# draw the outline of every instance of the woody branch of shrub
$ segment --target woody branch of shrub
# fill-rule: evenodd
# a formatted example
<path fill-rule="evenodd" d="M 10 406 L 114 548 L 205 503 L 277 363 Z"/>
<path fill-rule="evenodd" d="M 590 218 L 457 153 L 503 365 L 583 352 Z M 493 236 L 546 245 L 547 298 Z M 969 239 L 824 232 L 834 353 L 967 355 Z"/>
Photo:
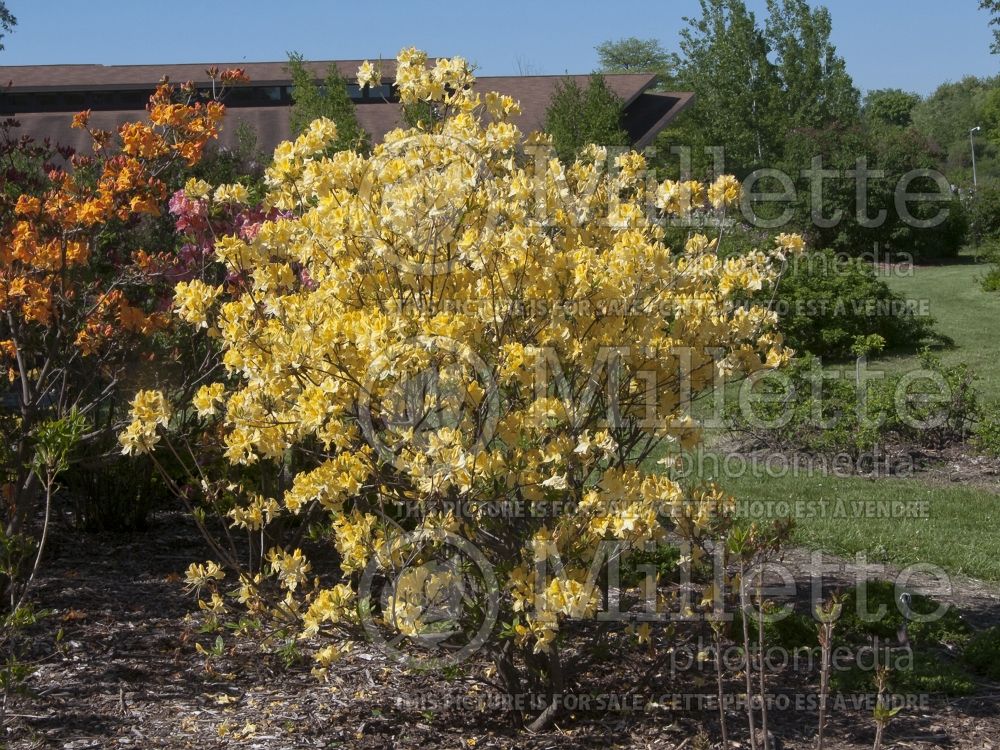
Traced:
<path fill-rule="evenodd" d="M 225 108 L 217 98 L 201 96 L 192 84 L 176 86 L 164 80 L 150 98 L 146 121 L 125 123 L 114 133 L 92 127 L 89 110 L 73 117 L 73 127 L 85 130 L 91 138 L 91 153 L 85 154 L 18 136 L 18 122 L 8 119 L 0 130 L 0 164 L 6 179 L 0 198 L 0 359 L 6 384 L 0 416 L 4 437 L 2 534 L 7 555 L 2 582 L 4 601 L 13 606 L 25 596 L 17 571 L 27 550 L 41 556 L 31 541 L 39 533 L 33 527 L 40 497 L 52 494 L 54 476 L 38 466 L 65 468 L 66 459 L 54 463 L 37 455 L 54 423 L 67 419 L 76 444 L 94 443 L 116 432 L 114 406 L 123 383 L 149 369 L 135 353 L 139 344 L 167 330 L 166 294 L 178 277 L 192 271 L 171 246 L 128 250 L 125 235 L 161 214 L 165 207 L 168 179 L 199 161 L 208 142 L 216 137 Z M 216 97 L 226 86 L 246 80 L 242 71 L 210 72 Z"/>

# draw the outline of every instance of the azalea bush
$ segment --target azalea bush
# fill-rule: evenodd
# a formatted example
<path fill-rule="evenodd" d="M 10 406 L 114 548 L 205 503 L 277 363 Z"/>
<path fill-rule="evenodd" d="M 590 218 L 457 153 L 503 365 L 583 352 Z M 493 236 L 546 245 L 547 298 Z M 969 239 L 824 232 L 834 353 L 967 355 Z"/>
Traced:
<path fill-rule="evenodd" d="M 32 556 L 36 570 L 43 551 L 35 521 L 40 502 L 50 496 L 54 485 L 38 467 L 46 433 L 54 425 L 73 424 L 73 447 L 104 445 L 117 434 L 119 389 L 149 378 L 150 362 L 136 355 L 140 344 L 156 339 L 170 324 L 169 293 L 177 279 L 193 270 L 169 247 L 134 248 L 126 240 L 165 211 L 169 178 L 199 161 L 208 142 L 216 136 L 225 109 L 219 101 L 200 97 L 193 87 L 163 83 L 150 98 L 147 121 L 126 123 L 115 133 L 92 127 L 88 111 L 74 117 L 72 126 L 88 131 L 93 147 L 87 155 L 19 136 L 17 121 L 7 120 L 0 130 L 0 157 L 6 178 L 0 196 L 0 362 L 4 381 L 0 423 L 5 443 L 0 458 L 0 481 L 4 496 L 1 536 L 6 549 L 14 550 L 0 577 L 6 602 L 14 609 L 24 600 L 26 581 L 17 573 Z M 244 78 L 239 70 L 217 74 L 221 89 Z M 68 468 L 69 457 L 58 473 Z"/>
<path fill-rule="evenodd" d="M 211 619 L 234 622 L 239 633 L 272 626 L 315 644 L 316 674 L 322 678 L 342 654 L 372 640 L 410 667 L 448 666 L 477 651 L 488 656 L 505 690 L 559 692 L 572 621 L 594 616 L 604 602 L 591 570 L 609 544 L 637 550 L 679 534 L 697 559 L 729 529 L 731 500 L 712 487 L 684 488 L 671 475 L 672 455 L 699 442 L 699 428 L 688 412 L 691 398 L 719 382 L 787 361 L 773 312 L 745 300 L 778 279 L 784 255 L 802 250 L 801 238 L 784 234 L 768 249 L 721 260 L 715 242 L 695 233 L 678 249 L 664 244 L 664 221 L 722 214 L 741 197 L 738 182 L 648 184 L 644 157 L 626 152 L 605 169 L 606 151 L 590 147 L 571 165 L 562 165 L 543 136 L 522 134 L 511 121 L 519 105 L 507 96 L 473 92 L 469 66 L 459 57 L 430 64 L 420 51 L 401 52 L 395 79 L 403 107 L 421 113 L 415 127 L 391 131 L 369 154 L 329 149 L 339 136 L 336 123 L 321 118 L 275 152 L 263 202 L 232 210 L 253 220 L 226 233 L 204 232 L 216 270 L 176 285 L 174 311 L 218 349 L 218 363 L 190 402 L 153 388 L 137 391 L 121 448 L 187 474 L 170 485 L 191 506 L 217 557 L 191 566 L 187 579 Z M 228 187 L 190 183 L 184 191 L 185 212 L 210 216 L 250 198 Z M 378 84 L 378 69 L 365 63 L 358 83 Z M 207 514 L 223 516 L 228 528 L 217 533 Z"/>

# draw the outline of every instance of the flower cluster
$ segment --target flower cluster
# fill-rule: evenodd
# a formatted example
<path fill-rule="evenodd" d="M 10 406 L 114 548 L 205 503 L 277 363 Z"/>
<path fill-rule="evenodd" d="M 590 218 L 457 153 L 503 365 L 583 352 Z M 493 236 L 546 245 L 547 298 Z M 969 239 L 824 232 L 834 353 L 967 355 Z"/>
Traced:
<path fill-rule="evenodd" d="M 61 150 L 65 165 L 44 164 L 45 174 L 32 191 L 19 194 L 11 212 L 1 212 L 5 219 L 0 236 L 0 310 L 14 317 L 13 327 L 45 328 L 72 323 L 75 330 L 62 332 L 87 357 L 100 352 L 123 331 L 147 334 L 163 326 L 163 317 L 124 297 L 122 279 L 140 287 L 139 279 L 172 264 L 174 258 L 163 253 L 156 263 L 142 250 L 132 258 L 119 258 L 98 251 L 102 231 L 115 222 L 132 223 L 145 215 L 158 215 L 168 193 L 162 175 L 171 162 L 180 161 L 190 165 L 199 160 L 207 143 L 216 136 L 225 108 L 217 101 L 200 101 L 169 83 L 161 84 L 149 101 L 149 122 L 127 122 L 118 129 L 117 142 L 112 133 L 92 127 L 89 110 L 73 117 L 73 127 L 86 130 L 93 140 L 93 156 Z M 3 151 L 21 150 L 19 161 L 30 161 L 22 141 L 5 140 Z M 26 346 L 31 334 L 26 330 L 12 330 Z M 79 305 L 87 312 L 82 316 L 69 309 Z"/>
<path fill-rule="evenodd" d="M 160 391 L 143 390 L 136 394 L 131 405 L 131 414 L 132 420 L 128 428 L 119 438 L 124 453 L 145 453 L 152 449 L 159 441 L 158 427 L 168 427 L 171 415 L 171 407 Z"/>

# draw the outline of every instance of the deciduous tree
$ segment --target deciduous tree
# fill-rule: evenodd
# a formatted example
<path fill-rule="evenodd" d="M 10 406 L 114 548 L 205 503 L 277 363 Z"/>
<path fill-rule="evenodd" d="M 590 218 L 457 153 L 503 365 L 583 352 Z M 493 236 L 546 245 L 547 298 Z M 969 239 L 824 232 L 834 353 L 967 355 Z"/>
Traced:
<path fill-rule="evenodd" d="M 3 40 L 4 36 L 3 32 L 10 33 L 16 25 L 17 21 L 11 12 L 7 8 L 5 3 L 0 0 L 0 50 L 4 50 Z"/>
<path fill-rule="evenodd" d="M 832 19 L 829 10 L 822 6 L 811 7 L 805 0 L 768 0 L 768 18 L 765 26 L 769 48 L 774 57 L 780 93 L 774 100 L 777 107 L 776 117 L 786 129 L 802 127 L 821 127 L 835 121 L 846 125 L 857 121 L 859 113 L 859 94 L 847 72 L 844 59 L 838 55 L 831 41 Z"/>
<path fill-rule="evenodd" d="M 636 37 L 629 37 L 614 41 L 606 41 L 596 47 L 601 73 L 656 73 L 668 79 L 672 70 L 671 57 L 657 39 L 640 39 Z"/>
<path fill-rule="evenodd" d="M 922 100 L 918 94 L 897 89 L 881 89 L 868 92 L 864 101 L 863 113 L 865 121 L 872 125 L 886 125 L 900 127 L 909 127 L 913 120 L 913 111 Z"/>
<path fill-rule="evenodd" d="M 700 158 L 704 147 L 721 147 L 725 149 L 727 168 L 740 172 L 767 161 L 777 152 L 783 130 L 774 119 L 778 89 L 778 78 L 773 64 L 768 58 L 768 42 L 753 13 L 748 10 L 742 0 L 700 0 L 701 14 L 699 18 L 685 18 L 686 26 L 681 32 L 681 58 L 677 74 L 679 87 L 696 92 L 696 104 L 683 114 L 680 131 L 676 133 L 683 145 L 691 146 Z"/>

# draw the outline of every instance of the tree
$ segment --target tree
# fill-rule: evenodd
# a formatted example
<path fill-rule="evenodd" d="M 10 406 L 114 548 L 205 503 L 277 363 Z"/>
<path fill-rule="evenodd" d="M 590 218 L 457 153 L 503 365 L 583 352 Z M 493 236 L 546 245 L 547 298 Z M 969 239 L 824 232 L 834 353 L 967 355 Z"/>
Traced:
<path fill-rule="evenodd" d="M 864 100 L 863 113 L 865 121 L 871 125 L 884 125 L 900 127 L 909 127 L 912 123 L 914 109 L 922 100 L 918 94 L 897 89 L 881 89 L 868 92 Z"/>
<path fill-rule="evenodd" d="M 3 40 L 4 36 L 4 32 L 10 33 L 16 25 L 17 21 L 7 8 L 5 2 L 0 0 L 0 31 L 0 50 L 4 50 Z"/>
<path fill-rule="evenodd" d="M 779 108 L 778 116 L 784 128 L 821 127 L 832 122 L 847 124 L 857 121 L 859 112 L 859 94 L 847 72 L 844 59 L 838 55 L 830 39 L 832 20 L 827 8 L 818 5 L 814 10 L 805 0 L 768 0 L 769 16 L 765 27 L 768 44 L 775 58 L 776 72 L 782 93 L 774 99 Z"/>
<path fill-rule="evenodd" d="M 938 146 L 943 153 L 939 167 L 948 174 L 952 182 L 972 184 L 969 129 L 981 125 L 985 132 L 975 139 L 978 176 L 982 181 L 1000 177 L 1000 160 L 997 156 L 997 147 L 990 142 L 991 131 L 1000 127 L 1000 123 L 994 123 L 989 116 L 991 92 L 1000 88 L 1000 77 L 983 78 L 968 76 L 958 81 L 942 84 L 914 108 L 912 115 L 913 126 Z"/>
<path fill-rule="evenodd" d="M 566 161 L 572 161 L 586 144 L 596 144 L 604 146 L 627 146 L 628 137 L 621 124 L 622 116 L 622 101 L 608 87 L 603 75 L 593 74 L 585 90 L 572 78 L 566 78 L 558 83 L 546 113 L 544 130 L 552 136 L 554 146 L 559 157 Z"/>
<path fill-rule="evenodd" d="M 877 242 L 879 254 L 888 255 L 906 253 L 918 260 L 953 257 L 964 244 L 966 228 L 965 213 L 960 203 L 927 174 L 911 174 L 915 170 L 933 170 L 943 156 L 932 141 L 913 128 L 845 126 L 835 123 L 820 129 L 799 129 L 790 134 L 782 167 L 785 174 L 800 175 L 796 181 L 797 197 L 795 225 L 806 233 L 813 247 L 830 249 L 849 255 L 872 253 Z M 924 193 L 938 196 L 935 200 L 907 203 L 907 209 L 915 222 L 900 214 L 897 198 L 900 185 L 910 193 Z M 841 176 L 823 179 L 820 188 L 813 183 L 814 175 L 801 173 L 817 157 L 822 158 L 822 169 L 838 171 Z M 865 205 L 858 202 L 859 183 L 848 174 L 862 166 L 874 172 L 866 181 L 863 193 Z M 942 210 L 948 212 L 939 223 L 932 221 Z M 919 221 L 927 221 L 931 226 L 919 226 Z M 821 197 L 821 203 L 814 207 L 813 202 Z"/>
<path fill-rule="evenodd" d="M 448 667 L 479 649 L 495 663 L 495 679 L 510 696 L 541 691 L 549 702 L 530 727 L 541 730 L 555 718 L 576 650 L 566 645 L 587 634 L 567 621 L 596 615 L 603 594 L 587 575 L 611 544 L 638 551 L 674 532 L 699 558 L 727 552 L 720 538 L 732 528 L 731 502 L 715 487 L 686 490 L 673 475 L 650 468 L 647 460 L 671 444 L 693 447 L 700 438 L 687 413 L 687 396 L 712 388 L 718 371 L 747 373 L 788 361 L 769 310 L 746 301 L 748 293 L 776 281 L 781 255 L 801 250 L 801 238 L 783 236 L 772 251 L 720 260 L 713 242 L 696 235 L 682 253 L 672 253 L 642 197 L 646 164 L 641 154 L 625 154 L 613 174 L 584 159 L 567 168 L 556 159 L 533 159 L 511 118 L 519 106 L 507 96 L 473 93 L 465 63 L 445 59 L 429 70 L 410 49 L 397 58 L 402 103 L 432 103 L 441 117 L 418 128 L 393 131 L 367 155 L 345 152 L 327 158 L 327 145 L 339 138 L 333 121 L 317 120 L 269 167 L 267 204 L 282 212 L 249 234 L 219 238 L 214 255 L 231 283 L 178 285 L 174 306 L 181 318 L 219 343 L 226 369 L 209 377 L 193 401 L 172 403 L 164 392 L 140 390 L 133 401 L 133 421 L 120 438 L 124 450 L 183 460 L 193 478 L 177 491 L 239 532 L 213 536 L 218 560 L 192 564 L 186 577 L 218 627 L 244 607 L 256 623 L 315 644 L 316 675 L 323 678 L 339 655 L 370 641 L 380 644 L 387 655 L 412 668 Z M 727 177 L 710 186 L 664 183 L 656 187 L 656 205 L 668 217 L 721 209 L 739 201 L 739 184 Z M 174 428 L 183 413 L 196 413 L 211 427 L 195 450 L 185 450 Z M 203 471 L 195 462 L 208 453 L 224 457 L 218 469 Z M 308 538 L 336 548 L 337 554 L 308 555 Z M 242 481 L 247 467 L 258 467 L 266 485 Z"/>
<path fill-rule="evenodd" d="M 769 166 L 781 158 L 787 133 L 798 127 L 818 128 L 834 122 L 853 123 L 858 120 L 859 96 L 841 58 L 830 41 L 832 19 L 825 7 L 812 8 L 803 0 L 768 0 L 769 17 L 763 29 L 743 0 L 700 0 L 701 14 L 697 19 L 685 18 L 686 28 L 682 28 L 676 86 L 696 92 L 697 100 L 666 133 L 664 139 L 691 148 L 696 175 L 705 173 L 714 162 L 703 154 L 705 148 L 724 147 L 726 168 L 741 174 L 760 166 Z"/>
<path fill-rule="evenodd" d="M 598 54 L 601 73 L 655 73 L 668 78 L 672 69 L 670 56 L 657 39 L 640 39 L 635 36 L 614 41 L 605 41 L 595 48 Z"/>
<path fill-rule="evenodd" d="M 1000 87 L 992 89 L 987 93 L 982 105 L 982 125 L 986 132 L 986 135 L 995 146 L 1000 146 Z"/>
<path fill-rule="evenodd" d="M 685 18 L 686 28 L 682 29 L 680 44 L 682 58 L 678 65 L 678 86 L 696 92 L 696 104 L 685 113 L 679 134 L 682 145 L 693 147 L 695 156 L 700 156 L 705 147 L 725 147 L 726 168 L 740 173 L 766 161 L 774 154 L 780 130 L 773 121 L 772 115 L 778 82 L 774 67 L 768 58 L 767 40 L 742 0 L 700 0 L 701 14 L 699 18 Z"/>
<path fill-rule="evenodd" d="M 992 54 L 1000 54 L 1000 0 L 981 0 L 980 5 L 980 9 L 987 10 L 991 15 L 990 26 L 998 27 L 993 29 L 994 41 L 991 47 Z"/>
<path fill-rule="evenodd" d="M 358 122 L 354 105 L 347 93 L 348 83 L 333 64 L 329 66 L 326 78 L 321 86 L 316 83 L 312 73 L 306 68 L 302 55 L 293 52 L 289 57 L 289 67 L 293 80 L 292 98 L 294 103 L 290 113 L 292 134 L 297 135 L 304 131 L 313 120 L 322 117 L 329 118 L 338 124 L 338 140 L 330 147 L 336 151 L 367 145 L 369 137 Z"/>

